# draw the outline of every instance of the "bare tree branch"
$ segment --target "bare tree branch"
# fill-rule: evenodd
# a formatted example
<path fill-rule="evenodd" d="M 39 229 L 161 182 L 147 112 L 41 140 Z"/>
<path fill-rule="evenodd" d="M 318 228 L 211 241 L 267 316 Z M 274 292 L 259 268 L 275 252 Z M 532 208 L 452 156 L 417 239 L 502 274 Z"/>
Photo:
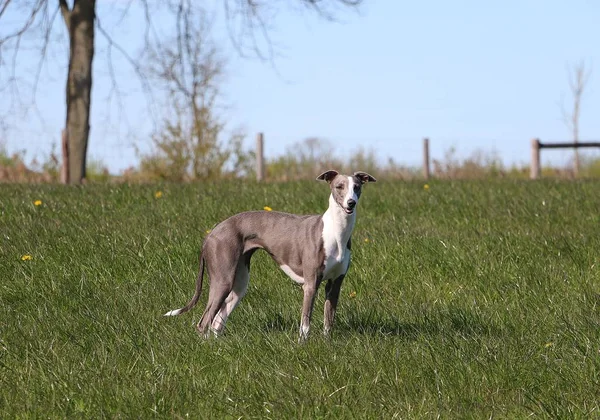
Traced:
<path fill-rule="evenodd" d="M 45 6 L 46 0 L 36 0 L 36 2 L 32 8 L 28 18 L 24 24 L 18 29 L 14 32 L 0 39 L 0 48 L 4 44 L 14 39 L 19 38 L 27 31 L 31 28 L 35 21 L 40 10 Z M 8 6 L 8 2 L 3 9 L 3 13 Z"/>
<path fill-rule="evenodd" d="M 11 0 L 5 0 L 5 2 L 0 9 L 0 17 L 2 16 L 7 9 L 9 5 L 11 2 Z"/>
<path fill-rule="evenodd" d="M 116 25 L 118 25 L 122 24 L 125 19 L 128 15 L 130 11 L 131 7 L 133 3 L 133 0 L 129 0 L 127 3 L 125 8 L 120 12 L 120 16 L 116 21 Z"/>
<path fill-rule="evenodd" d="M 134 71 L 138 77 L 142 85 L 145 94 L 149 96 L 149 99 L 152 99 L 152 89 L 150 84 L 140 65 L 136 62 L 122 46 L 113 39 L 111 35 L 107 32 L 101 24 L 100 19 L 96 16 L 96 26 L 98 30 L 105 38 L 109 45 L 109 49 L 114 48 L 119 51 L 126 60 L 131 66 Z M 111 80 L 115 83 L 117 79 L 114 76 L 114 69 L 108 70 L 112 72 Z"/>
<path fill-rule="evenodd" d="M 68 31 L 69 29 L 70 31 L 70 22 L 71 12 L 68 5 L 66 0 L 59 0 L 59 7 L 66 26 Z"/>
<path fill-rule="evenodd" d="M 246 58 L 246 43 L 250 42 L 250 50 L 253 55 L 263 61 L 272 61 L 276 54 L 271 36 L 272 29 L 267 23 L 273 21 L 277 10 L 272 2 L 252 0 L 224 0 L 223 5 L 229 37 L 238 54 Z M 347 8 L 357 8 L 364 0 L 296 0 L 296 4 L 315 12 L 320 17 L 328 21 L 336 21 L 338 14 L 335 6 Z"/>
<path fill-rule="evenodd" d="M 251 0 L 238 0 L 234 1 L 236 7 L 232 9 L 231 1 L 228 0 L 224 2 L 224 9 L 229 38 L 237 53 L 243 57 L 248 58 L 245 49 L 244 41 L 250 39 L 252 45 L 250 49 L 255 56 L 263 61 L 272 61 L 275 55 L 269 29 L 266 26 L 265 20 L 262 15 L 265 7 L 261 9 Z M 256 33 L 258 29 L 266 44 L 267 54 L 265 55 L 259 45 Z M 234 27 L 238 20 L 240 20 L 239 30 Z"/>
<path fill-rule="evenodd" d="M 36 73 L 34 79 L 33 89 L 32 96 L 32 103 L 35 102 L 35 98 L 37 93 L 37 89 L 41 72 L 45 61 L 47 56 L 47 52 L 50 41 L 51 32 L 53 28 L 53 24 L 57 14 L 58 8 L 50 18 L 46 26 L 46 29 L 43 34 L 43 44 L 41 50 L 41 55 L 36 69 Z"/>
<path fill-rule="evenodd" d="M 7 35 L 0 37 L 0 66 L 8 64 L 2 60 L 3 49 L 8 49 L 13 53 L 9 60 L 10 76 L 6 80 L 9 85 L 13 102 L 13 107 L 15 102 L 22 106 L 24 96 L 20 93 L 18 84 L 22 73 L 17 71 L 18 59 L 22 44 L 23 36 L 26 32 L 38 29 L 41 31 L 40 36 L 42 43 L 40 50 L 40 56 L 33 79 L 32 90 L 32 98 L 31 103 L 27 104 L 27 107 L 31 106 L 35 101 L 40 74 L 47 56 L 47 52 L 50 41 L 50 36 L 56 12 L 50 15 L 48 11 L 49 5 L 47 0 L 36 0 L 27 16 L 25 21 L 19 26 L 17 30 Z M 2 13 L 5 13 L 9 4 L 15 4 L 8 1 L 3 6 Z"/>

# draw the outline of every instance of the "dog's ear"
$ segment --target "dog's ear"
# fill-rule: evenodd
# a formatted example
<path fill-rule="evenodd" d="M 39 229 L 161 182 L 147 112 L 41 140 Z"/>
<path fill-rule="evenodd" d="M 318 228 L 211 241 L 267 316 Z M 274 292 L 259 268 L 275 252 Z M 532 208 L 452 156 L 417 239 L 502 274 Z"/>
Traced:
<path fill-rule="evenodd" d="M 362 172 L 358 171 L 360 172 L 355 172 L 354 175 L 356 177 L 360 180 L 361 184 L 364 184 L 368 182 L 376 182 L 376 179 L 372 176 L 369 174 L 365 172 Z"/>
<path fill-rule="evenodd" d="M 328 170 L 320 175 L 315 179 L 320 180 L 324 180 L 328 182 L 329 183 L 339 174 L 337 171 L 333 170 Z"/>

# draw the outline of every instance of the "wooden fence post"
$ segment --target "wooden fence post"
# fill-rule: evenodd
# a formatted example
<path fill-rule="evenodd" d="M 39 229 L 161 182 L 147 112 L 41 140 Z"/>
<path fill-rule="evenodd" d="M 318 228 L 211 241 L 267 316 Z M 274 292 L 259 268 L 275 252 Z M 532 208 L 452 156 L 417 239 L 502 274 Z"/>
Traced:
<path fill-rule="evenodd" d="M 67 130 L 63 128 L 61 137 L 62 153 L 62 164 L 60 174 L 60 179 L 61 183 L 65 184 L 69 184 L 70 180 L 69 171 L 69 158 L 68 139 Z"/>
<path fill-rule="evenodd" d="M 538 179 L 541 175 L 540 152 L 540 148 L 541 148 L 539 139 L 535 138 L 537 139 L 532 139 L 531 144 L 531 156 L 530 179 Z"/>
<path fill-rule="evenodd" d="M 265 176 L 264 159 L 264 137 L 263 133 L 258 133 L 256 140 L 256 173 L 257 181 L 264 181 Z"/>
<path fill-rule="evenodd" d="M 429 143 L 429 139 L 424 137 L 423 142 L 423 176 L 426 181 L 430 178 L 430 162 Z"/>

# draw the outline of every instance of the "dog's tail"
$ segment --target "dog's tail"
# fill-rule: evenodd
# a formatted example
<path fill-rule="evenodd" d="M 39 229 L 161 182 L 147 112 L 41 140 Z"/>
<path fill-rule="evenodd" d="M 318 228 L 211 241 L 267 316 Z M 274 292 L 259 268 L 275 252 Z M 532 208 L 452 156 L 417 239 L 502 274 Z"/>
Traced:
<path fill-rule="evenodd" d="M 178 309 L 172 310 L 164 314 L 164 316 L 175 316 L 186 312 L 193 308 L 197 303 L 200 297 L 202 289 L 204 268 L 205 264 L 203 256 L 201 254 L 200 259 L 200 264 L 198 277 L 197 277 L 195 293 L 189 302 L 183 307 Z"/>

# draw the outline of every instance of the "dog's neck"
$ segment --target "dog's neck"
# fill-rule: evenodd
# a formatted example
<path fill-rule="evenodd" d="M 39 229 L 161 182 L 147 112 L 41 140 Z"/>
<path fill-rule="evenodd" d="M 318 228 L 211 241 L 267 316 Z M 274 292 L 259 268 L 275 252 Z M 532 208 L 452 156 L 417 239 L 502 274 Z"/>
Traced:
<path fill-rule="evenodd" d="M 336 260 L 341 261 L 347 248 L 347 244 L 351 236 L 356 220 L 356 210 L 351 214 L 347 214 L 335 200 L 331 194 L 329 200 L 329 206 L 323 215 L 323 224 L 324 222 L 323 237 L 324 243 L 326 247 L 334 241 L 337 246 L 337 251 Z"/>

